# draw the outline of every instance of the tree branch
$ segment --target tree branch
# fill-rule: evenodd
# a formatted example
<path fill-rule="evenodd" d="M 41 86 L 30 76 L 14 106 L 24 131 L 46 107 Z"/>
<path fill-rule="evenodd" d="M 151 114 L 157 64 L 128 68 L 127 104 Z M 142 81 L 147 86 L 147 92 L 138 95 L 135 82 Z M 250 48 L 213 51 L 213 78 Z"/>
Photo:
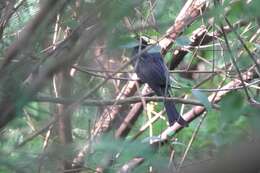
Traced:
<path fill-rule="evenodd" d="M 141 102 L 141 101 L 143 98 L 145 102 L 149 102 L 154 101 L 162 102 L 166 100 L 171 100 L 177 103 L 185 104 L 198 105 L 203 106 L 201 105 L 204 105 L 199 102 L 191 99 L 187 99 L 168 97 L 145 97 L 133 96 L 131 97 L 130 97 L 122 99 L 103 100 L 99 100 L 87 99 L 82 102 L 81 105 L 90 106 L 96 106 L 115 105 L 127 105 L 139 102 Z M 70 104 L 75 102 L 77 100 L 75 99 L 70 99 L 55 97 L 38 96 L 33 99 L 34 101 L 43 102 L 47 102 L 61 104 Z"/>
<path fill-rule="evenodd" d="M 242 85 L 242 81 L 238 79 L 234 79 L 234 80 L 223 86 L 221 89 L 224 89 L 224 90 L 215 92 L 216 93 L 212 93 L 208 98 L 209 102 L 211 102 L 214 104 L 218 103 L 222 98 L 225 95 L 231 91 L 227 90 L 226 91 L 225 89 L 230 89 L 236 87 L 238 87 Z M 192 109 L 184 114 L 183 113 L 183 117 L 186 121 L 190 123 L 191 122 L 195 119 L 201 115 L 206 111 L 205 107 L 201 106 L 194 106 Z M 184 128 L 177 123 L 175 123 L 170 127 L 163 131 L 160 136 L 162 140 L 167 140 L 167 135 L 171 133 L 176 133 L 180 131 L 180 130 Z M 243 81 L 249 81 L 253 79 L 253 73 L 251 72 L 246 72 L 242 74 L 242 77 Z"/>

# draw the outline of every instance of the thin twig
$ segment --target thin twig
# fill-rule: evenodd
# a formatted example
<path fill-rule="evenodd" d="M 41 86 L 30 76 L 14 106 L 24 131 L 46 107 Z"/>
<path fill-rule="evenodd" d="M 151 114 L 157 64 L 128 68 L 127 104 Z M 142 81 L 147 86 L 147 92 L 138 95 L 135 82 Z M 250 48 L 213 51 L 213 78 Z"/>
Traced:
<path fill-rule="evenodd" d="M 90 99 L 84 100 L 80 105 L 96 106 L 113 105 L 131 104 L 139 102 L 143 99 L 147 102 L 153 101 L 157 101 L 162 102 L 165 100 L 174 101 L 178 103 L 189 104 L 193 105 L 197 105 L 201 106 L 202 105 L 200 102 L 190 99 L 185 99 L 174 97 L 165 97 L 159 96 L 149 97 L 145 96 L 143 97 L 137 96 L 133 96 L 131 97 L 130 97 L 122 99 L 102 100 L 98 100 Z M 70 104 L 75 102 L 76 101 L 75 99 L 71 99 L 61 98 L 57 97 L 57 98 L 45 96 L 39 96 L 34 98 L 34 101 L 45 102 L 57 103 L 62 104 Z"/>
<path fill-rule="evenodd" d="M 251 98 L 245 83 L 244 82 L 242 75 L 237 64 L 235 60 L 235 56 L 234 58 L 232 51 L 228 42 L 228 40 L 223 28 L 223 25 L 221 25 L 221 29 L 223 33 L 223 35 L 228 51 L 230 55 L 230 57 L 232 61 L 233 65 L 234 65 L 237 72 L 240 80 L 241 80 L 241 83 L 243 87 L 248 100 L 249 102 L 251 99 Z"/>
<path fill-rule="evenodd" d="M 237 32 L 233 27 L 227 18 L 226 16 L 225 19 L 225 20 L 228 25 L 231 29 L 232 31 L 236 36 L 240 42 L 243 46 L 246 51 L 251 59 L 252 59 L 255 64 L 257 68 L 258 72 L 260 72 L 260 66 L 258 62 L 257 61 L 254 56 L 249 49 L 240 36 Z"/>
<path fill-rule="evenodd" d="M 54 119 L 49 122 L 43 127 L 34 133 L 29 136 L 29 137 L 25 139 L 19 144 L 15 147 L 16 148 L 14 149 L 19 148 L 23 146 L 32 140 L 39 135 L 43 133 L 50 128 L 51 124 L 52 125 L 58 120 Z"/>
<path fill-rule="evenodd" d="M 183 155 L 179 165 L 177 169 L 179 173 L 181 166 L 182 168 L 182 165 L 191 147 L 191 146 L 195 139 L 198 133 L 204 119 L 205 119 L 206 115 L 206 113 L 204 113 L 201 118 L 194 132 L 193 133 L 191 138 L 185 151 Z"/>
<path fill-rule="evenodd" d="M 243 89 L 243 86 L 240 86 L 232 88 L 227 88 L 213 89 L 198 89 L 200 88 L 192 89 L 193 90 L 197 90 L 203 92 L 210 92 L 225 91 L 229 91 L 234 90 Z M 248 87 L 249 87 L 256 84 L 260 83 L 260 80 L 256 80 L 256 81 L 250 83 L 246 83 L 245 81 L 245 86 Z"/>
<path fill-rule="evenodd" d="M 117 71 L 113 70 L 108 70 L 110 69 L 105 70 L 91 69 L 93 68 L 84 67 L 76 65 L 74 65 L 71 67 L 79 71 L 91 74 L 95 73 L 96 75 L 97 71 L 99 73 L 114 73 Z M 187 73 L 221 73 L 225 71 L 223 70 L 216 70 L 213 72 L 211 71 L 213 70 L 169 70 L 170 73 L 185 73 L 183 72 Z M 134 71 L 130 70 L 128 71 L 122 71 L 116 72 L 120 74 L 121 73 L 135 73 Z M 126 78 L 130 80 L 132 79 L 128 78 Z M 230 71 L 228 72 L 232 72 L 234 71 Z"/>

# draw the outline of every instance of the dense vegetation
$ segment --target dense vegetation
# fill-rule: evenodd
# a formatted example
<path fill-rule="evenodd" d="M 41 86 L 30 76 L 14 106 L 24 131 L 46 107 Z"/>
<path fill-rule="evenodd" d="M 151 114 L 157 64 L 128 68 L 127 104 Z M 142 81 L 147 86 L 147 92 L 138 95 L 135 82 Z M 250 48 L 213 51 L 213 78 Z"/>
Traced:
<path fill-rule="evenodd" d="M 225 148 L 234 146 L 242 141 L 254 141 L 258 136 L 260 119 L 259 115 L 260 101 L 259 88 L 260 76 L 260 0 L 254 0 L 187 0 L 186 2 L 177 0 L 62 0 L 1 0 L 0 5 L 0 173 L 25 172 L 154 172 L 183 170 L 187 167 L 210 163 Z M 137 36 L 149 36 L 153 51 L 161 51 L 171 73 L 173 99 L 185 119 L 189 121 L 189 126 L 185 128 L 175 125 L 169 130 L 162 102 L 164 98 L 154 96 L 154 93 L 136 78 L 131 61 L 133 44 L 138 44 Z M 168 140 L 158 138 L 168 127 L 169 133 Z"/>

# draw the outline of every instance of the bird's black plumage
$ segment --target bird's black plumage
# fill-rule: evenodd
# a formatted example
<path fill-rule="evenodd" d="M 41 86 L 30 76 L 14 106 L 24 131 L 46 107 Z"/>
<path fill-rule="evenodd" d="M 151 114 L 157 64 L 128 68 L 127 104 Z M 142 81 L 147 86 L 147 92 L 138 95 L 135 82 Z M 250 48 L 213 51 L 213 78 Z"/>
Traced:
<path fill-rule="evenodd" d="M 169 72 L 165 64 L 164 64 L 162 56 L 160 52 L 145 52 L 133 62 L 135 62 L 135 70 L 138 76 L 142 82 L 147 83 L 154 92 L 159 96 L 170 96 L 169 90 L 170 88 L 170 77 Z M 165 100 L 164 103 L 166 111 L 168 118 L 169 124 L 172 125 L 177 121 L 180 125 L 185 126 L 186 122 L 180 115 L 177 111 L 173 101 Z M 142 39 L 142 44 L 143 45 L 134 47 L 133 55 L 138 53 L 140 48 L 142 50 L 147 47 L 147 43 L 143 40 Z"/>

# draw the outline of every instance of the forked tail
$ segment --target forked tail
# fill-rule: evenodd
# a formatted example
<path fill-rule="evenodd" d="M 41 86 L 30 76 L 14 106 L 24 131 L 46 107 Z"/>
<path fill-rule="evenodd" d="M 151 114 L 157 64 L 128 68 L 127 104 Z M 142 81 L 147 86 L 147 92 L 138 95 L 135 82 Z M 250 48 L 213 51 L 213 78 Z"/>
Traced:
<path fill-rule="evenodd" d="M 164 104 L 165 106 L 166 111 L 168 118 L 169 124 L 172 125 L 177 121 L 180 125 L 185 126 L 187 126 L 187 123 L 181 116 L 178 112 L 173 101 L 165 100 Z"/>

